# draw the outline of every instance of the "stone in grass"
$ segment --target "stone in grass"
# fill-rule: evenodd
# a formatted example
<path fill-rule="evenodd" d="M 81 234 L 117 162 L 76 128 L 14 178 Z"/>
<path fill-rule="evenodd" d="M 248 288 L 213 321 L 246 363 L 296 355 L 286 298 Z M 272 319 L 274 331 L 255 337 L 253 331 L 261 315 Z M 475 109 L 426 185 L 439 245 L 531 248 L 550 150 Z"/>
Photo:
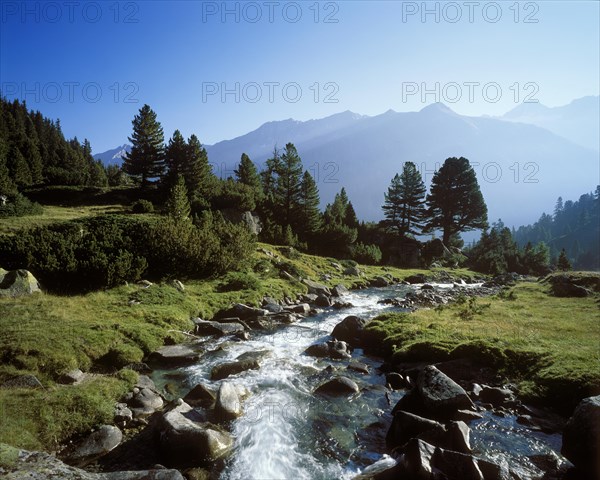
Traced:
<path fill-rule="evenodd" d="M 119 428 L 111 425 L 104 425 L 87 437 L 79 444 L 75 448 L 67 457 L 69 463 L 76 466 L 81 467 L 85 466 L 111 451 L 121 443 L 123 436 Z"/>

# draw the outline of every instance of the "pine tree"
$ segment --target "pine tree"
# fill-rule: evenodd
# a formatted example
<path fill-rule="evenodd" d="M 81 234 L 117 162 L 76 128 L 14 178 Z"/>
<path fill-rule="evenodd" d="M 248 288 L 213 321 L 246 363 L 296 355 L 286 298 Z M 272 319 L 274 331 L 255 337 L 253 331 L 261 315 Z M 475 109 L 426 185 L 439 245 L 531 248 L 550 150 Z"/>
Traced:
<path fill-rule="evenodd" d="M 451 236 L 456 233 L 476 229 L 483 229 L 487 227 L 487 208 L 482 195 L 473 169 L 465 157 L 457 157 L 447 158 L 442 167 L 433 176 L 430 193 L 427 197 L 428 209 L 427 213 L 430 219 L 426 226 L 427 231 L 443 229 L 443 243 L 448 244 Z"/>
<path fill-rule="evenodd" d="M 401 175 L 396 174 L 392 180 L 388 191 L 385 195 L 385 202 L 383 206 L 384 214 L 386 218 L 383 223 L 389 230 L 397 232 L 402 236 L 409 234 L 416 235 L 420 233 L 426 213 L 424 203 L 425 194 L 426 190 L 420 173 L 412 162 L 406 162 Z"/>
<path fill-rule="evenodd" d="M 8 148 L 5 142 L 0 137 L 0 195 L 8 195 L 16 193 L 16 187 L 10 175 L 9 168 L 8 170 L 6 159 L 8 152 Z"/>
<path fill-rule="evenodd" d="M 147 187 L 150 179 L 163 177 L 165 169 L 165 160 L 164 137 L 163 130 L 160 123 L 158 122 L 156 113 L 146 104 L 140 109 L 139 114 L 135 116 L 132 122 L 133 128 L 133 134 L 128 139 L 132 146 L 131 151 L 123 158 L 124 162 L 122 167 L 123 171 L 135 179 L 141 181 L 142 187 Z"/>
<path fill-rule="evenodd" d="M 167 173 L 165 174 L 164 183 L 169 190 L 176 184 L 180 175 L 185 177 L 185 170 L 186 158 L 188 154 L 188 147 L 184 138 L 179 130 L 175 130 L 171 138 L 169 139 L 168 144 L 165 150 L 165 162 L 167 169 Z"/>
<path fill-rule="evenodd" d="M 263 191 L 260 177 L 256 167 L 247 154 L 243 153 L 238 167 L 234 171 L 234 172 L 239 183 L 249 186 L 254 195 L 254 199 L 257 204 L 263 199 Z"/>
<path fill-rule="evenodd" d="M 563 248 L 560 253 L 557 263 L 557 268 L 562 271 L 568 271 L 572 269 L 571 263 L 570 262 L 567 256 L 565 249 Z"/>
<path fill-rule="evenodd" d="M 31 185 L 32 183 L 32 178 L 28 163 L 18 148 L 13 147 L 9 154 L 7 164 L 9 169 L 10 175 L 14 182 L 19 188 Z"/>
<path fill-rule="evenodd" d="M 359 228 L 359 223 L 358 218 L 351 202 L 349 200 L 346 210 L 343 223 L 350 228 L 355 229 Z"/>
<path fill-rule="evenodd" d="M 172 188 L 166 204 L 166 210 L 169 216 L 177 221 L 181 221 L 189 219 L 191 208 L 188 198 L 188 194 L 184 179 L 180 174 L 176 183 Z"/>
<path fill-rule="evenodd" d="M 299 204 L 300 193 L 303 168 L 301 160 L 295 147 L 292 143 L 288 143 L 285 148 L 281 157 L 280 168 L 277 174 L 277 179 L 275 193 L 275 204 L 278 211 L 275 212 L 281 225 L 292 225 L 294 221 L 293 215 Z"/>
<path fill-rule="evenodd" d="M 196 135 L 192 134 L 189 138 L 187 144 L 187 153 L 184 171 L 186 184 L 189 193 L 192 198 L 201 199 L 204 204 L 208 205 L 215 194 L 217 179 L 213 173 L 212 168 L 209 162 L 207 152 L 200 142 Z"/>
<path fill-rule="evenodd" d="M 322 225 L 322 220 L 319 208 L 320 200 L 317 186 L 313 178 L 309 172 L 305 170 L 301 183 L 299 203 L 297 209 L 295 227 L 300 237 L 304 240 L 311 239 L 320 229 Z"/>

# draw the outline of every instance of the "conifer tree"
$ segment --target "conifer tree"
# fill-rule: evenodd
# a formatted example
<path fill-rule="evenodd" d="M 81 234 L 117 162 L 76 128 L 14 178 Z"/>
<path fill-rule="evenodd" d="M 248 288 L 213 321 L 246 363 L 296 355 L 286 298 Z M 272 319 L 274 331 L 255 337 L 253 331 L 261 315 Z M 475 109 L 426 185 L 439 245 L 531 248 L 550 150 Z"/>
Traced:
<path fill-rule="evenodd" d="M 563 248 L 560 253 L 557 263 L 557 268 L 562 271 L 568 271 L 572 269 L 571 263 L 570 262 L 567 256 L 565 249 Z"/>
<path fill-rule="evenodd" d="M 254 199 L 257 204 L 262 201 L 263 195 L 261 180 L 255 165 L 247 154 L 243 153 L 238 167 L 234 171 L 234 172 L 239 183 L 249 186 L 254 195 Z"/>
<path fill-rule="evenodd" d="M 391 231 L 396 232 L 402 236 L 410 234 L 416 235 L 420 233 L 425 215 L 424 199 L 426 190 L 420 173 L 412 162 L 406 162 L 401 175 L 396 174 L 392 180 L 388 191 L 385 195 L 385 202 L 383 208 L 385 219 L 382 223 Z"/>
<path fill-rule="evenodd" d="M 301 184 L 303 169 L 301 160 L 295 147 L 292 143 L 288 143 L 285 148 L 282 155 L 276 183 L 275 194 L 276 215 L 281 225 L 293 225 L 294 221 L 293 215 L 299 203 Z"/>
<path fill-rule="evenodd" d="M 184 172 L 186 185 L 191 198 L 196 198 L 201 199 L 207 205 L 215 194 L 217 179 L 212 170 L 206 150 L 202 145 L 196 135 L 192 134 L 189 138 L 187 144 L 187 152 Z"/>
<path fill-rule="evenodd" d="M 191 208 L 188 198 L 188 194 L 183 177 L 180 175 L 177 179 L 176 183 L 172 188 L 166 204 L 166 210 L 169 216 L 178 221 L 183 221 L 189 219 Z"/>
<path fill-rule="evenodd" d="M 296 230 L 301 238 L 305 240 L 310 239 L 319 231 L 322 225 L 322 220 L 321 213 L 319 209 L 320 200 L 317 186 L 313 178 L 309 172 L 305 170 L 301 183 L 300 194 L 296 217 Z"/>
<path fill-rule="evenodd" d="M 161 124 L 158 122 L 156 113 L 146 104 L 140 109 L 139 114 L 135 116 L 132 122 L 133 128 L 132 136 L 127 138 L 132 145 L 131 151 L 123 158 L 123 171 L 136 180 L 140 180 L 142 187 L 147 187 L 149 183 L 150 179 L 163 177 L 165 169 L 165 161 L 164 136 Z"/>
<path fill-rule="evenodd" d="M 179 130 L 175 130 L 172 136 L 169 140 L 165 152 L 165 163 L 167 168 L 167 172 L 165 176 L 165 184 L 169 190 L 176 184 L 180 175 L 185 176 L 185 170 L 186 158 L 188 154 L 188 147 L 184 138 Z"/>
<path fill-rule="evenodd" d="M 482 195 L 473 169 L 465 157 L 453 157 L 446 159 L 443 165 L 433 176 L 430 193 L 427 197 L 429 221 L 426 226 L 427 232 L 442 228 L 443 234 L 443 244 L 448 245 L 452 234 L 475 229 L 483 229 L 487 227 L 487 208 Z"/>

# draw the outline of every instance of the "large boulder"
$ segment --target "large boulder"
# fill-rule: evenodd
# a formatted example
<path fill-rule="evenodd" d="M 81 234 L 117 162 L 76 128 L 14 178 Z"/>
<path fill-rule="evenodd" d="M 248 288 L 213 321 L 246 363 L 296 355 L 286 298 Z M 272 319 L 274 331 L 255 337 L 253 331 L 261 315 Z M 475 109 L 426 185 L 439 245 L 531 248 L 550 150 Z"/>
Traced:
<path fill-rule="evenodd" d="M 169 345 L 163 347 L 156 351 L 151 353 L 149 357 L 149 361 L 157 365 L 170 367 L 188 365 L 199 360 L 200 356 L 201 356 L 199 352 L 193 350 L 189 347 L 184 345 Z"/>
<path fill-rule="evenodd" d="M 347 343 L 343 341 L 334 341 L 336 340 L 318 344 L 312 345 L 307 348 L 304 353 L 311 356 L 322 358 L 328 357 L 334 359 L 348 359 L 352 357 Z"/>
<path fill-rule="evenodd" d="M 315 394 L 323 394 L 335 396 L 346 396 L 354 394 L 359 392 L 359 388 L 357 384 L 353 381 L 346 377 L 337 377 L 321 385 L 315 390 Z"/>
<path fill-rule="evenodd" d="M 579 284 L 578 279 L 566 275 L 557 275 L 550 278 L 551 287 L 553 295 L 559 297 L 585 297 L 592 294 L 590 290 Z"/>
<path fill-rule="evenodd" d="M 581 401 L 568 421 L 563 432 L 563 440 L 561 453 L 575 465 L 577 469 L 587 473 L 594 478 L 600 478 L 600 394 L 599 396 L 589 397 Z"/>
<path fill-rule="evenodd" d="M 220 386 L 217 396 L 215 407 L 215 412 L 219 421 L 228 421 L 236 419 L 242 415 L 241 401 L 236 388 L 234 385 L 228 382 L 223 382 Z"/>
<path fill-rule="evenodd" d="M 331 334 L 335 338 L 347 342 L 353 346 L 362 346 L 365 341 L 364 330 L 369 321 L 356 316 L 348 316 L 341 322 L 335 326 Z"/>
<path fill-rule="evenodd" d="M 127 404 L 136 418 L 151 416 L 155 411 L 161 409 L 164 404 L 162 397 L 155 391 L 149 388 L 138 389 L 136 388 L 130 398 L 127 399 Z"/>
<path fill-rule="evenodd" d="M 310 294 L 323 295 L 330 297 L 332 295 L 331 291 L 328 287 L 308 279 L 304 279 L 303 282 L 308 288 Z"/>
<path fill-rule="evenodd" d="M 262 224 L 259 216 L 252 212 L 248 211 L 242 211 L 237 209 L 231 208 L 227 208 L 220 211 L 225 219 L 234 224 L 240 224 L 245 225 L 254 235 L 259 235 L 262 230 Z"/>
<path fill-rule="evenodd" d="M 452 417 L 459 410 L 475 408 L 470 398 L 464 389 L 450 378 L 434 366 L 426 366 L 420 373 L 417 379 L 417 390 L 425 408 L 430 414 L 436 418 Z"/>
<path fill-rule="evenodd" d="M 5 297 L 16 297 L 33 294 L 37 292 L 41 292 L 41 288 L 39 283 L 35 277 L 27 270 L 20 269 L 20 270 L 7 271 L 0 268 L 0 298 Z"/>
<path fill-rule="evenodd" d="M 412 438 L 416 437 L 425 432 L 432 430 L 437 430 L 444 433 L 444 426 L 439 422 L 421 417 L 405 411 L 397 411 L 394 416 L 391 426 L 386 436 L 386 445 L 391 449 L 404 445 Z"/>
<path fill-rule="evenodd" d="M 214 316 L 213 320 L 217 321 L 221 319 L 228 318 L 238 318 L 241 320 L 246 320 L 255 318 L 261 316 L 267 315 L 269 313 L 266 309 L 252 307 L 240 303 L 236 303 L 229 308 L 220 311 Z"/>
<path fill-rule="evenodd" d="M 216 426 L 202 421 L 202 417 L 192 407 L 179 399 L 177 406 L 164 414 L 161 418 L 158 426 L 160 450 L 164 461 L 171 466 L 180 468 L 210 465 L 214 462 L 228 455 L 231 451 L 233 444 L 233 439 L 228 433 Z"/>
<path fill-rule="evenodd" d="M 28 374 L 22 374 L 9 379 L 0 386 L 3 388 L 12 388 L 35 389 L 39 389 L 44 387 L 39 380 L 34 375 Z"/>
<path fill-rule="evenodd" d="M 333 296 L 340 297 L 349 293 L 348 289 L 343 285 L 339 284 L 332 289 L 332 294 Z"/>
<path fill-rule="evenodd" d="M 67 458 L 68 463 L 79 467 L 83 467 L 94 461 L 114 449 L 121 443 L 123 436 L 119 428 L 109 425 L 103 425 L 97 430 L 85 438 L 82 442 L 77 445 Z"/>
<path fill-rule="evenodd" d="M 187 393 L 183 400 L 190 405 L 196 407 L 201 406 L 199 407 L 209 408 L 215 403 L 216 397 L 216 393 L 210 387 L 203 383 L 199 383 Z"/>
<path fill-rule="evenodd" d="M 234 362 L 223 363 L 215 366 L 211 372 L 211 380 L 220 380 L 239 373 L 249 370 L 256 370 L 260 368 L 260 361 L 266 356 L 270 354 L 270 352 L 264 349 L 263 351 L 247 352 L 238 356 Z"/>
<path fill-rule="evenodd" d="M 245 327 L 240 323 L 235 321 L 228 322 L 206 321 L 198 318 L 194 319 L 195 329 L 195 334 L 198 335 L 207 336 L 211 335 L 218 336 L 232 335 L 241 333 L 245 331 Z"/>

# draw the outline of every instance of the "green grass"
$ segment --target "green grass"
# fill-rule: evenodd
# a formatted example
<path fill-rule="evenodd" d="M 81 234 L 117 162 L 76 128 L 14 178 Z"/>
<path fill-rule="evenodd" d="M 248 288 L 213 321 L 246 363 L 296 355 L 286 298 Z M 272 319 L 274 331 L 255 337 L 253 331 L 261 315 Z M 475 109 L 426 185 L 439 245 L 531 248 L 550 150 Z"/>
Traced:
<path fill-rule="evenodd" d="M 5 234 L 14 234 L 25 228 L 33 228 L 39 226 L 46 226 L 52 224 L 109 213 L 113 214 L 118 213 L 123 213 L 125 209 L 123 206 L 117 205 L 83 206 L 71 207 L 63 206 L 43 205 L 43 214 L 17 217 L 9 217 L 0 219 L 0 235 Z"/>
<path fill-rule="evenodd" d="M 385 354 L 390 355 L 392 361 L 431 361 L 465 357 L 496 367 L 509 379 L 519 383 L 522 395 L 531 400 L 547 402 L 568 412 L 582 397 L 600 393 L 600 317 L 596 298 L 557 298 L 549 295 L 549 287 L 543 283 L 523 282 L 495 297 L 477 299 L 471 307 L 468 302 L 431 310 L 420 310 L 411 314 L 386 314 L 376 318 L 369 328 L 372 334 L 382 342 Z"/>

